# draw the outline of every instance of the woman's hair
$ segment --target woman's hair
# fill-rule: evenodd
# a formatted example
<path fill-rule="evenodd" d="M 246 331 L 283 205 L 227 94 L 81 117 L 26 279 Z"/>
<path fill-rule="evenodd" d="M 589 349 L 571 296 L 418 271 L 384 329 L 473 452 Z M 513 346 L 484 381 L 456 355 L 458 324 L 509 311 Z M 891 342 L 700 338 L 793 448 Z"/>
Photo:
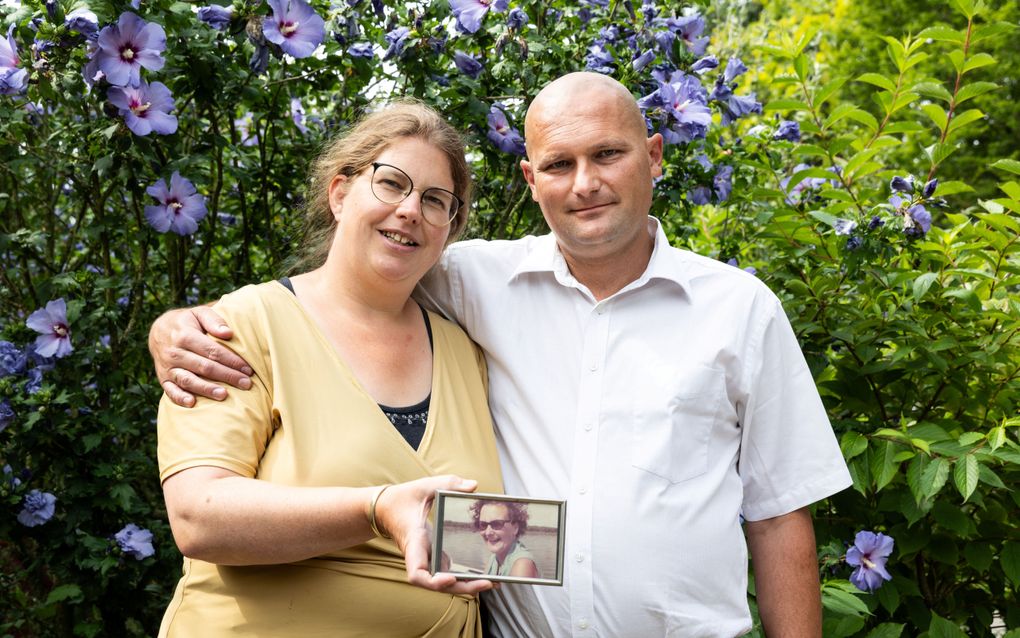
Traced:
<path fill-rule="evenodd" d="M 304 207 L 304 226 L 303 239 L 297 256 L 288 270 L 291 274 L 310 271 L 321 266 L 325 261 L 334 237 L 337 225 L 329 201 L 329 185 L 337 175 L 352 177 L 369 167 L 390 144 L 401 138 L 418 138 L 434 146 L 446 156 L 449 162 L 454 184 L 454 192 L 464 202 L 450 226 L 448 242 L 452 242 L 465 228 L 471 206 L 471 177 L 464 153 L 464 141 L 458 132 L 435 110 L 417 101 L 401 100 L 364 117 L 344 132 L 326 143 L 311 167 L 309 188 Z"/>
<path fill-rule="evenodd" d="M 498 505 L 503 506 L 507 509 L 509 521 L 518 525 L 518 532 L 517 537 L 519 538 L 526 534 L 529 516 L 527 506 L 523 504 L 510 501 L 483 499 L 478 499 L 470 507 L 473 523 L 477 529 L 480 518 L 480 512 L 483 507 L 487 505 Z"/>

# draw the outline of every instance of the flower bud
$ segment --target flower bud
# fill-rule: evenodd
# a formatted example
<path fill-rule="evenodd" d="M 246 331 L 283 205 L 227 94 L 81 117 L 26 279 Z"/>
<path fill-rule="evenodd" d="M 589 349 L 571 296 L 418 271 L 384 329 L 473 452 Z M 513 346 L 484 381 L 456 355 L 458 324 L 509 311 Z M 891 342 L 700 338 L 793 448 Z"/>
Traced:
<path fill-rule="evenodd" d="M 926 199 L 932 197 L 936 190 L 938 183 L 937 178 L 933 178 L 924 185 L 922 192 L 922 197 Z"/>

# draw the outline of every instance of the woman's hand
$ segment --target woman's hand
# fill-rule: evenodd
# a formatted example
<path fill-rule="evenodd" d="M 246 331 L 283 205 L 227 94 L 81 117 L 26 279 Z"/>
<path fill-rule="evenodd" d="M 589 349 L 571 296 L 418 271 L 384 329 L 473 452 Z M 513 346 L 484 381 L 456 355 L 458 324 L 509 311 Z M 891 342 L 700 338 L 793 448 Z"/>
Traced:
<path fill-rule="evenodd" d="M 241 357 L 213 339 L 209 335 L 228 340 L 233 336 L 232 331 L 218 314 L 206 306 L 170 310 L 156 320 L 150 329 L 148 344 L 158 378 L 167 396 L 175 403 L 184 407 L 194 406 L 196 395 L 223 401 L 227 390 L 213 382 L 221 382 L 246 390 L 250 388 L 253 371 Z"/>
<path fill-rule="evenodd" d="M 430 574 L 429 563 L 431 551 L 430 526 L 428 520 L 437 489 L 471 492 L 477 488 L 477 482 L 454 476 L 440 476 L 427 478 L 391 486 L 379 498 L 376 505 L 376 522 L 382 532 L 391 536 L 404 555 L 409 583 L 428 589 L 455 594 L 474 594 L 491 589 L 496 585 L 488 580 L 458 581 L 452 574 Z"/>

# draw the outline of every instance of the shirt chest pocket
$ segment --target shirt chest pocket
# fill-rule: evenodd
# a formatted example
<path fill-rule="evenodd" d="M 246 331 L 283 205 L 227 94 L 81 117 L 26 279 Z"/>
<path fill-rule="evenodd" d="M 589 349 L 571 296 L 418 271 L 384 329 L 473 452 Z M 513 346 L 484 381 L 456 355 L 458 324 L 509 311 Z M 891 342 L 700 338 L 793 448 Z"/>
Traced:
<path fill-rule="evenodd" d="M 723 413 L 725 397 L 725 376 L 722 370 L 701 366 L 693 366 L 680 369 L 667 366 L 654 366 L 648 370 L 647 383 L 635 393 L 631 423 L 631 462 L 634 467 L 662 478 L 672 483 L 678 483 L 702 476 L 708 469 L 710 443 L 713 429 L 717 427 Z"/>

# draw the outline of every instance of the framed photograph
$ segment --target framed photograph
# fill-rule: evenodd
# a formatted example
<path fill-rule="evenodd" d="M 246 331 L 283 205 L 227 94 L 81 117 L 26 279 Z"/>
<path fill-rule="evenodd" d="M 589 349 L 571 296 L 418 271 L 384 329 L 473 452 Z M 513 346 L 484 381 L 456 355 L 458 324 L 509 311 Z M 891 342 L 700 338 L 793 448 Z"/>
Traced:
<path fill-rule="evenodd" d="M 431 572 L 452 574 L 459 579 L 483 579 L 505 582 L 563 586 L 564 539 L 566 502 L 562 500 L 526 498 L 513 496 L 438 490 L 434 506 L 435 518 Z"/>

